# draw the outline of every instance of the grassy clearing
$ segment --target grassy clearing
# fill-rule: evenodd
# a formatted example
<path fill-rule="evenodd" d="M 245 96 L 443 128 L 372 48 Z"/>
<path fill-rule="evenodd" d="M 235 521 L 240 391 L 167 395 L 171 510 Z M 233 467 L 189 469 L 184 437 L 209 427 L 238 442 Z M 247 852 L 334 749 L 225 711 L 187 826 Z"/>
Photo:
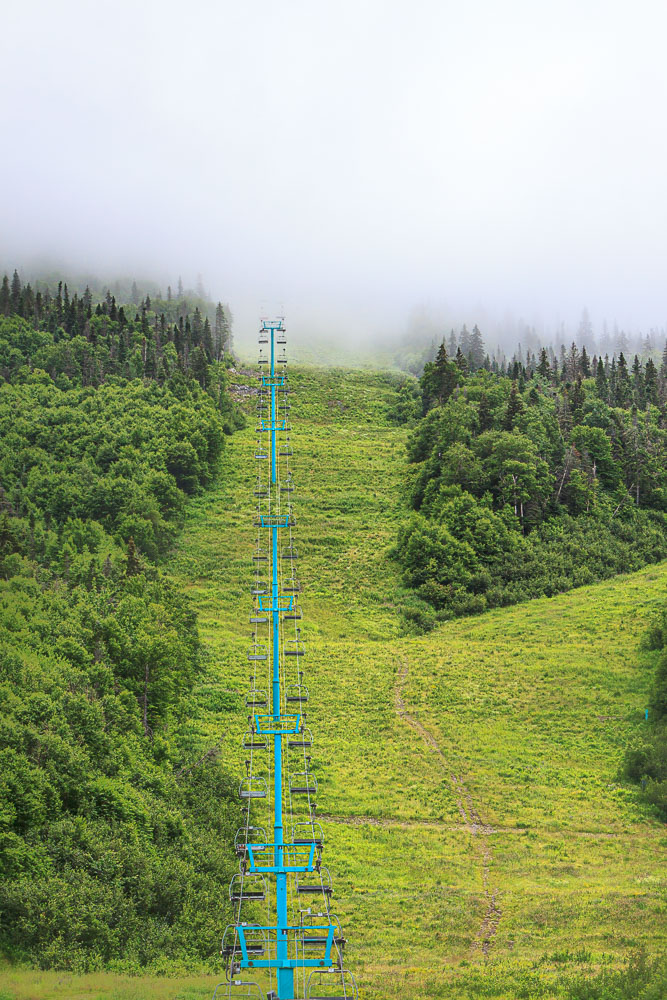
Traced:
<path fill-rule="evenodd" d="M 386 558 L 402 513 L 404 429 L 389 426 L 384 416 L 392 385 L 381 373 L 301 369 L 292 372 L 297 528 L 311 697 L 315 771 L 322 786 L 318 799 L 327 841 L 326 859 L 334 878 L 336 909 L 350 942 L 348 958 L 367 998 L 574 997 L 580 973 L 610 976 L 630 952 L 643 946 L 653 955 L 664 941 L 664 828 L 638 804 L 635 791 L 618 783 L 618 765 L 627 742 L 641 725 L 653 654 L 638 652 L 638 640 L 653 609 L 667 597 L 667 564 L 560 596 L 447 624 L 423 638 L 402 637 L 396 607 L 401 598 L 397 570 Z M 240 738 L 246 722 L 240 694 L 245 689 L 251 506 L 253 433 L 250 427 L 229 442 L 220 487 L 191 503 L 187 526 L 170 563 L 171 573 L 197 604 L 210 659 L 208 672 L 195 694 L 189 721 L 214 744 L 223 736 L 222 753 L 231 772 L 241 773 Z M 211 994 L 214 979 L 146 981 L 92 977 L 89 992 L 70 976 L 70 997 L 195 997 Z M 45 973 L 32 993 L 3 974 L 0 986 L 19 998 L 62 996 Z"/>

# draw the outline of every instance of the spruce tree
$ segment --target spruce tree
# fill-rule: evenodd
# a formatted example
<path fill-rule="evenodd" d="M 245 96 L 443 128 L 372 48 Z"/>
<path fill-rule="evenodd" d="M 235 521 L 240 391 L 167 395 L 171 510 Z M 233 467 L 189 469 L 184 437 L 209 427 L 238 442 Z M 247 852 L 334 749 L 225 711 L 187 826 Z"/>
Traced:
<path fill-rule="evenodd" d="M 0 287 L 0 314 L 9 315 L 11 307 L 11 296 L 8 276 L 5 274 L 2 281 L 2 285 Z"/>
<path fill-rule="evenodd" d="M 652 359 L 649 357 L 645 365 L 644 378 L 644 390 L 646 402 L 654 405 L 658 405 L 658 380 L 656 367 Z"/>
<path fill-rule="evenodd" d="M 524 410 L 523 402 L 518 392 L 518 385 L 516 379 L 513 380 L 509 398 L 503 421 L 503 429 L 510 432 L 514 427 L 516 419 Z"/>
<path fill-rule="evenodd" d="M 536 370 L 540 377 L 548 381 L 551 375 L 551 367 L 546 349 L 541 347 L 540 355 L 540 359 Z"/>
<path fill-rule="evenodd" d="M 21 282 L 16 268 L 13 273 L 10 292 L 11 298 L 11 308 L 13 312 L 17 312 L 18 310 L 21 292 Z"/>
<path fill-rule="evenodd" d="M 605 367 L 602 358 L 600 357 L 597 362 L 596 375 L 596 389 L 598 397 L 605 402 L 608 400 L 608 386 L 607 377 L 605 371 Z"/>
<path fill-rule="evenodd" d="M 471 370 L 475 371 L 482 367 L 484 363 L 485 350 L 484 343 L 481 333 L 477 325 L 475 325 L 470 336 L 468 355 L 470 360 L 470 364 Z"/>

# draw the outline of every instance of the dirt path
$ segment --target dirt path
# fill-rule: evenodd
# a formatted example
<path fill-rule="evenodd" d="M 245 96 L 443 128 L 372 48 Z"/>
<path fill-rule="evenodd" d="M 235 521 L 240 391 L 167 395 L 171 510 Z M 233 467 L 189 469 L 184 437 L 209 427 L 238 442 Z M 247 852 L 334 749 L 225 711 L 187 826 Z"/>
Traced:
<path fill-rule="evenodd" d="M 474 837 L 482 868 L 482 881 L 486 903 L 486 910 L 476 937 L 476 946 L 480 946 L 484 957 L 488 956 L 502 913 L 497 901 L 498 890 L 490 887 L 490 875 L 493 858 L 492 848 L 488 837 L 494 832 L 494 828 L 484 823 L 468 789 L 460 776 L 450 771 L 443 753 L 433 735 L 413 716 L 408 713 L 401 691 L 407 681 L 408 665 L 404 660 L 397 675 L 394 691 L 395 706 L 398 716 L 416 732 L 435 756 L 441 769 L 448 775 L 455 798 L 456 804 L 463 821 L 463 827 Z"/>

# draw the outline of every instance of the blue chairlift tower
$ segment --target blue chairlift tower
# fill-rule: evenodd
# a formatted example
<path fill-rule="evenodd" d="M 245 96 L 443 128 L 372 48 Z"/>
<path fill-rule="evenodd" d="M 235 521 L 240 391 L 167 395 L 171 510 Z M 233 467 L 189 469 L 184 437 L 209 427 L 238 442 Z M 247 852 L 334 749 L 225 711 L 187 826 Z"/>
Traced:
<path fill-rule="evenodd" d="M 252 635 L 247 657 L 251 672 L 245 701 L 249 726 L 244 738 L 245 774 L 238 787 L 246 818 L 234 841 L 240 869 L 230 883 L 229 895 L 236 921 L 225 929 L 221 949 L 227 968 L 227 981 L 218 985 L 213 998 L 242 997 L 265 1000 L 358 1000 L 357 982 L 343 964 L 345 941 L 339 922 L 331 910 L 333 890 L 329 872 L 322 864 L 323 832 L 316 818 L 317 779 L 311 769 L 312 732 L 307 724 L 308 689 L 304 680 L 305 645 L 301 638 L 300 582 L 296 574 L 299 555 L 293 536 L 294 527 L 291 429 L 284 318 L 260 321 L 255 459 L 257 468 L 254 492 L 256 540 L 252 560 Z M 264 977 L 263 985 L 254 980 L 255 971 Z"/>

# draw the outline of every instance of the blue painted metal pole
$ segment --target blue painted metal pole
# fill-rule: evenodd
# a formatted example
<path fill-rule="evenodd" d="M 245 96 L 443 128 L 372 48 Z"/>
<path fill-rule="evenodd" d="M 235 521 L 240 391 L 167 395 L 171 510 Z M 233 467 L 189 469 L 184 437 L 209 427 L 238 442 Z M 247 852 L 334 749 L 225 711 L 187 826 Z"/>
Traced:
<path fill-rule="evenodd" d="M 282 756 L 281 735 L 275 734 L 274 740 L 274 861 L 276 868 L 276 919 L 277 927 L 276 958 L 278 963 L 277 982 L 279 1000 L 291 1000 L 294 996 L 294 969 L 280 967 L 280 962 L 288 960 L 287 876 L 283 869 L 283 849 L 284 835 L 282 817 Z M 280 715 L 279 631 L 278 562 L 278 525 L 273 525 L 272 529 L 272 620 L 273 632 L 272 653 L 273 675 L 272 708 L 276 724 Z M 275 328 L 271 324 L 270 331 L 271 356 L 270 361 L 271 391 L 271 487 L 273 503 L 277 502 L 278 495 L 277 472 L 277 458 L 275 360 Z"/>

